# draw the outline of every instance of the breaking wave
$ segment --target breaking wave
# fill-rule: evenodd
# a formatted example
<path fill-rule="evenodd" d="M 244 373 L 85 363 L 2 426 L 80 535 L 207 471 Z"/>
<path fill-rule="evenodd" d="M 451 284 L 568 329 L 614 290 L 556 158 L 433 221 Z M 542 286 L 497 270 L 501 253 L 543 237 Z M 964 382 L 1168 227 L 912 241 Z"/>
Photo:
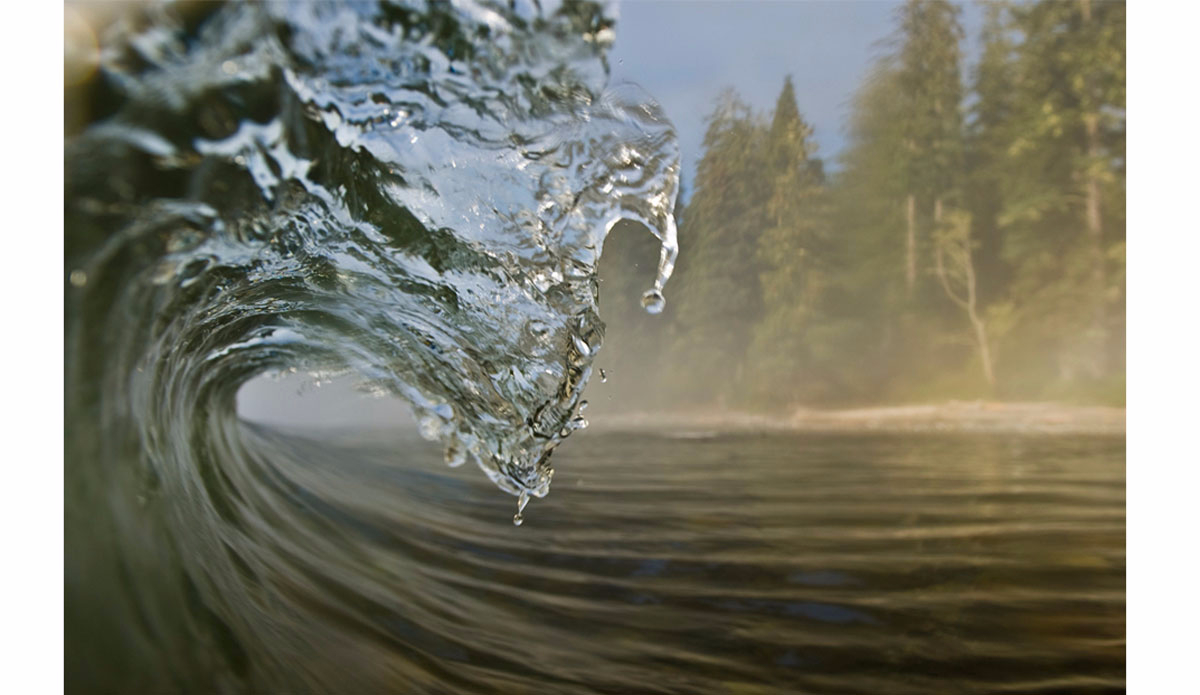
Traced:
<path fill-rule="evenodd" d="M 248 539 L 302 523 L 270 506 L 264 490 L 280 491 L 287 461 L 237 420 L 238 387 L 258 375 L 300 371 L 314 379 L 347 374 L 367 390 L 399 396 L 413 405 L 423 437 L 440 442 L 450 466 L 473 460 L 499 488 L 518 497 L 518 516 L 529 498 L 548 494 L 553 450 L 585 422 L 580 399 L 603 338 L 596 273 L 606 234 L 621 218 L 641 222 L 662 241 L 657 278 L 642 300 L 648 311 L 659 312 L 677 251 L 673 217 L 680 162 L 673 127 L 655 102 L 634 86 L 609 86 L 605 54 L 613 39 L 613 10 L 592 2 L 310 2 L 139 5 L 99 27 L 99 65 L 86 91 L 87 124 L 65 144 L 67 513 L 67 611 L 75 625 L 114 626 L 140 615 L 138 634 L 108 636 L 115 653 L 68 653 L 69 661 L 95 673 L 176 633 L 169 620 L 200 620 L 234 668 L 248 659 L 229 626 L 231 577 L 255 575 Z M 292 483 L 286 494 L 319 504 L 320 492 Z M 106 591 L 122 599 L 100 607 Z M 175 673 L 177 686 L 196 674 Z"/>

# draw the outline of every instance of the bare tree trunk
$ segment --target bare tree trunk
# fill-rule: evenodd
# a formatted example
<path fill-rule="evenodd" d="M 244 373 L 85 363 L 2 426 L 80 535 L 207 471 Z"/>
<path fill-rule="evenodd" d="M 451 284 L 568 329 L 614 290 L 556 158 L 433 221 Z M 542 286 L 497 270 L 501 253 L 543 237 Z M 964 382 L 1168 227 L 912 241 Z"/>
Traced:
<path fill-rule="evenodd" d="M 1107 344 L 1106 277 L 1105 261 L 1103 245 L 1102 202 L 1100 182 L 1095 169 L 1100 158 L 1099 129 L 1099 116 L 1090 100 L 1090 87 L 1092 79 L 1085 79 L 1085 113 L 1083 117 L 1086 137 L 1088 167 L 1085 176 L 1085 216 L 1087 235 L 1087 248 L 1091 270 L 1090 282 L 1091 286 L 1092 311 L 1085 344 L 1085 372 L 1094 379 L 1104 375 L 1106 365 L 1105 352 Z M 1081 15 L 1085 26 L 1091 22 L 1091 0 L 1080 0 Z"/>
<path fill-rule="evenodd" d="M 906 221 L 907 225 L 906 248 L 907 252 L 906 259 L 906 289 L 908 297 L 911 298 L 914 292 L 916 277 L 916 231 L 915 226 L 916 208 L 915 195 L 910 193 L 907 198 Z"/>
<path fill-rule="evenodd" d="M 969 221 L 960 222 L 965 227 L 948 237 L 940 224 L 943 211 L 942 200 L 937 198 L 934 207 L 935 228 L 938 232 L 935 241 L 935 258 L 937 275 L 948 297 L 964 310 L 972 327 L 976 346 L 979 351 L 984 376 L 989 389 L 994 391 L 995 383 L 994 367 L 985 323 L 979 314 L 976 287 L 977 283 L 974 269 L 969 232 Z M 952 272 L 955 280 L 962 284 L 965 297 L 955 291 L 951 278 Z M 954 266 L 952 270 L 947 271 L 945 258 L 948 254 Z"/>
<path fill-rule="evenodd" d="M 969 312 L 970 320 L 975 330 L 977 344 L 979 348 L 982 365 L 986 382 L 990 390 L 994 389 L 995 385 L 995 379 L 993 363 L 985 324 L 973 310 Z"/>

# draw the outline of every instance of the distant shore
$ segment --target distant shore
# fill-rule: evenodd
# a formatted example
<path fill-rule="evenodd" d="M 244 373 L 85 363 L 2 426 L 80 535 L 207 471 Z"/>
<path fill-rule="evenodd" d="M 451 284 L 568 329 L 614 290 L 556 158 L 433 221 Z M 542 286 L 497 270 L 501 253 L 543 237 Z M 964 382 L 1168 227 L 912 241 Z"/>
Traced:
<path fill-rule="evenodd" d="M 801 409 L 789 415 L 764 415 L 730 411 L 638 413 L 597 415 L 592 421 L 601 429 L 647 429 L 675 431 L 683 435 L 715 431 L 898 432 L 1090 434 L 1120 436 L 1125 434 L 1125 408 L 1054 403 L 1011 403 L 980 401 L 951 401 L 946 403 L 831 410 Z"/>

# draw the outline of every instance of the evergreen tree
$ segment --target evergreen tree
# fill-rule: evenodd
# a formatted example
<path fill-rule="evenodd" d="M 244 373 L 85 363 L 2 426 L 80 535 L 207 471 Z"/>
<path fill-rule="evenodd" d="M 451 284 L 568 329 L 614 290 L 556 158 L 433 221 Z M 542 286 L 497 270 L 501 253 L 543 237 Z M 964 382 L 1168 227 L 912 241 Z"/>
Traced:
<path fill-rule="evenodd" d="M 1014 96 L 1016 91 L 1015 56 L 1016 45 L 1009 15 L 1011 3 L 1006 0 L 990 0 L 986 6 L 986 19 L 981 33 L 982 53 L 974 72 L 973 89 L 975 97 L 967 132 L 967 205 L 972 214 L 971 234 L 978 242 L 978 271 L 979 293 L 982 301 L 990 303 L 1003 301 L 1011 278 L 1011 269 L 1002 256 L 1002 234 L 998 221 L 1003 203 L 1002 190 L 1005 177 L 1012 174 L 1007 164 L 1007 147 L 1013 136 Z"/>
<path fill-rule="evenodd" d="M 677 264 L 677 309 L 672 318 L 674 338 L 672 349 L 677 370 L 670 375 L 679 395 L 694 404 L 707 403 L 729 404 L 735 399 L 744 376 L 747 345 L 763 310 L 759 279 L 762 267 L 756 252 L 759 238 L 766 227 L 766 203 L 769 192 L 763 124 L 731 90 L 722 95 L 708 121 L 704 154 L 698 165 L 693 198 L 684 211 L 680 239 L 687 249 Z"/>
<path fill-rule="evenodd" d="M 1014 267 L 1012 294 L 1027 362 L 1034 363 L 1040 355 L 1053 355 L 1053 361 L 1029 372 L 1044 380 L 1054 376 L 1063 385 L 1081 381 L 1096 381 L 1108 373 L 1110 354 L 1123 354 L 1123 340 L 1113 315 L 1123 315 L 1124 221 L 1124 150 L 1125 92 L 1124 3 L 1060 2 L 1046 1 L 1013 7 L 1011 13 L 1022 40 L 1016 52 L 1013 106 L 1006 172 L 1002 182 L 1003 208 L 1000 220 L 1005 232 L 1004 255 Z"/>
<path fill-rule="evenodd" d="M 900 117 L 907 153 L 905 160 L 907 190 L 906 205 L 906 288 L 912 297 L 918 277 L 919 236 L 917 230 L 921 207 L 931 207 L 934 224 L 940 223 L 944 203 L 961 171 L 962 143 L 961 105 L 963 94 L 960 71 L 962 30 L 958 20 L 959 9 L 945 0 L 908 0 L 899 12 L 898 80 L 903 99 Z"/>
<path fill-rule="evenodd" d="M 897 375 L 912 367 L 900 349 L 900 316 L 907 306 L 906 247 L 906 220 L 895 212 L 904 209 L 908 194 L 905 167 L 907 152 L 902 124 L 903 92 L 893 58 L 881 57 L 853 98 L 849 130 L 849 147 L 841 157 L 842 169 L 831 191 L 833 223 L 830 282 L 827 294 L 838 330 L 837 346 L 844 362 L 838 372 L 847 397 L 868 400 L 879 399 Z"/>
<path fill-rule="evenodd" d="M 762 268 L 760 279 L 764 309 L 762 320 L 756 325 L 748 359 L 748 387 L 755 403 L 762 404 L 812 399 L 827 391 L 829 370 L 821 363 L 819 347 L 811 339 L 820 322 L 819 312 L 823 283 L 822 254 L 827 235 L 823 171 L 810 140 L 813 130 L 800 116 L 792 81 L 789 75 L 778 98 L 766 144 L 771 192 L 766 204 L 767 227 L 758 242 L 758 261 Z"/>

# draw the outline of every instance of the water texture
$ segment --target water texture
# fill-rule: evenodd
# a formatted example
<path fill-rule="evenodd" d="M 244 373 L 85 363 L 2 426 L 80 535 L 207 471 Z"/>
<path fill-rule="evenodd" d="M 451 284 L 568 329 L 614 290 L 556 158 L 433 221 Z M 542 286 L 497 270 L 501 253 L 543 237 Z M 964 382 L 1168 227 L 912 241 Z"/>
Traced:
<path fill-rule="evenodd" d="M 615 31 L 612 9 L 590 3 L 293 3 L 136 5 L 100 33 L 101 68 L 86 87 L 87 123 L 65 142 L 66 670 L 68 691 L 88 693 L 1111 692 L 1123 688 L 1123 452 L 1120 443 L 1049 439 L 979 441 L 722 437 L 691 439 L 585 433 L 560 451 L 559 489 L 514 529 L 514 507 L 548 493 L 555 447 L 584 424 L 580 399 L 603 335 L 595 271 L 607 231 L 623 217 L 641 222 L 661 240 L 658 277 L 643 303 L 656 312 L 674 261 L 678 155 L 671 124 L 637 88 L 608 85 L 604 54 Z M 412 402 L 421 434 L 275 432 L 237 420 L 238 387 L 256 375 L 294 373 L 316 382 L 348 374 L 367 389 Z"/>
<path fill-rule="evenodd" d="M 216 587 L 191 619 L 195 642 L 236 667 L 225 682 L 230 692 L 385 693 L 912 693 L 1124 693 L 1125 605 L 1124 443 L 1119 439 L 1037 436 L 705 434 L 604 432 L 598 424 L 561 449 L 555 490 L 519 529 L 504 521 L 512 506 L 481 475 L 441 465 L 438 445 L 396 432 L 283 433 L 243 424 L 241 443 L 254 455 L 236 458 L 246 530 L 194 551 Z"/>

